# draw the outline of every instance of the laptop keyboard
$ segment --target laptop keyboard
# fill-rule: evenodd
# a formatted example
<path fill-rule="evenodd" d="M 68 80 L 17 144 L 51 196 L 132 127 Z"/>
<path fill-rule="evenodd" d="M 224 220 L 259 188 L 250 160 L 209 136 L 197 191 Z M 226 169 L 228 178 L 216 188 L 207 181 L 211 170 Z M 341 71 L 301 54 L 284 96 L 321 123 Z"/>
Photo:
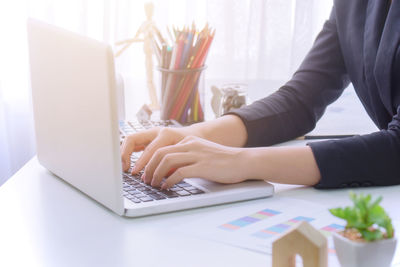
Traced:
<path fill-rule="evenodd" d="M 205 192 L 184 181 L 182 181 L 167 190 L 162 190 L 159 188 L 153 187 L 144 183 L 140 178 L 144 171 L 142 171 L 135 175 L 131 175 L 131 169 L 142 152 L 132 153 L 131 160 L 131 167 L 127 173 L 123 173 L 123 196 L 127 198 L 134 203 L 148 202 L 181 197 L 200 194 Z M 157 126 L 161 126 L 168 127 L 174 124 L 170 121 L 145 121 L 137 122 L 127 121 L 129 122 L 120 122 L 120 130 L 121 144 L 126 135 L 127 135 Z"/>

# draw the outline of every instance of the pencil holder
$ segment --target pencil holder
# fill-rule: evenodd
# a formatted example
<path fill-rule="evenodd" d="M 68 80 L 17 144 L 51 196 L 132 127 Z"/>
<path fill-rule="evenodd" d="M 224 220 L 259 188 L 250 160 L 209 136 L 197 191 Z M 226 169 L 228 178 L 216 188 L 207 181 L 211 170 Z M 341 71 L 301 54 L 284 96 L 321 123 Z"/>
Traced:
<path fill-rule="evenodd" d="M 160 119 L 165 120 L 171 119 L 177 121 L 184 125 L 204 121 L 204 70 L 208 67 L 204 65 L 200 68 L 171 70 L 169 69 L 157 67 L 161 74 L 161 80 Z"/>

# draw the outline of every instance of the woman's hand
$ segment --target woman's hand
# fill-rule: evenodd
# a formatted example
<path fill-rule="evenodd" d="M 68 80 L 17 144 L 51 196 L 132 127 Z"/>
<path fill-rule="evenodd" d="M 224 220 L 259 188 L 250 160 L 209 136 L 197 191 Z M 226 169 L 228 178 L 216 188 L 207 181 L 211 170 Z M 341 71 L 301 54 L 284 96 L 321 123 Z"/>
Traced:
<path fill-rule="evenodd" d="M 126 137 L 121 147 L 121 156 L 123 171 L 128 171 L 130 167 L 130 163 L 131 159 L 130 157 L 133 152 L 143 151 L 142 155 L 137 161 L 132 171 L 132 174 L 136 174 L 144 168 L 150 159 L 153 155 L 159 148 L 176 144 L 182 140 L 185 136 L 194 135 L 198 134 L 190 127 L 174 128 L 166 128 L 157 127 L 141 132 L 135 133 Z"/>
<path fill-rule="evenodd" d="M 133 174 L 135 174 L 144 168 L 155 152 L 160 148 L 176 144 L 182 140 L 187 136 L 197 136 L 211 141 L 229 146 L 243 146 L 247 137 L 247 133 L 244 125 L 240 118 L 234 115 L 227 115 L 214 120 L 200 123 L 198 123 L 187 127 L 175 128 L 162 128 L 158 127 L 130 135 L 126 137 L 121 147 L 121 152 L 123 171 L 128 171 L 130 164 L 130 157 L 132 153 L 144 150 L 142 155 L 136 163 L 132 171 Z"/>
<path fill-rule="evenodd" d="M 190 136 L 186 136 L 181 141 L 174 145 L 168 145 L 157 150 L 151 158 L 146 167 L 142 179 L 147 183 L 157 187 L 161 185 L 162 189 L 166 189 L 186 178 L 197 177 L 222 183 L 235 183 L 243 181 L 247 179 L 246 171 L 248 167 L 245 162 L 244 149 L 224 146 L 198 137 Z M 162 180 L 167 177 L 163 184 Z"/>

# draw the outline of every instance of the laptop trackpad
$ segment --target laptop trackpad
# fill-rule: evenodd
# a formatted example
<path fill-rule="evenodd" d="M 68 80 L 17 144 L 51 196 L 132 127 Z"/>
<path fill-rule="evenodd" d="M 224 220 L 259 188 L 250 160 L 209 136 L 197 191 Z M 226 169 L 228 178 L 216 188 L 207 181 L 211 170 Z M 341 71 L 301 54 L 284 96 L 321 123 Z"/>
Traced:
<path fill-rule="evenodd" d="M 241 189 L 260 188 L 260 186 L 264 186 L 268 187 L 271 186 L 271 185 L 264 181 L 256 180 L 251 180 L 243 182 L 232 184 L 224 184 L 215 182 L 200 178 L 189 178 L 184 180 L 186 181 L 186 182 L 191 184 L 196 187 L 206 192 L 217 192 L 221 191 L 237 189 Z"/>

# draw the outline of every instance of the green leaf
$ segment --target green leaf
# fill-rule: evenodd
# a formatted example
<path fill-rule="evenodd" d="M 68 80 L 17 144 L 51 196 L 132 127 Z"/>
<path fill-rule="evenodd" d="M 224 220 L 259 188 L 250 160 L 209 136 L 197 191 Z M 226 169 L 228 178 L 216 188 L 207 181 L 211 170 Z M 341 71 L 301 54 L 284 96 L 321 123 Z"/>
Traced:
<path fill-rule="evenodd" d="M 341 208 L 331 208 L 333 209 L 329 209 L 330 213 L 335 216 L 339 218 L 346 219 L 344 212 L 345 211 Z"/>
<path fill-rule="evenodd" d="M 390 217 L 387 216 L 385 219 L 383 224 L 381 225 L 380 226 L 384 228 L 386 232 L 387 238 L 392 238 L 394 235 L 394 231 L 392 223 Z"/>
<path fill-rule="evenodd" d="M 394 229 L 392 225 L 391 221 L 389 218 L 389 223 L 384 227 L 386 231 L 387 235 L 387 238 L 393 238 L 394 234 Z"/>
<path fill-rule="evenodd" d="M 360 232 L 363 238 L 367 241 L 373 241 L 378 240 L 383 238 L 383 235 L 381 231 L 379 230 L 372 231 L 366 230 L 361 230 Z"/>
<path fill-rule="evenodd" d="M 371 205 L 370 203 L 370 208 L 373 208 L 374 206 L 378 206 L 381 201 L 382 201 L 383 197 L 381 196 L 379 196 Z"/>
<path fill-rule="evenodd" d="M 368 219 L 371 223 L 374 223 L 380 226 L 382 226 L 382 225 L 386 219 L 387 216 L 386 213 L 382 207 L 378 205 L 379 206 L 375 206 L 369 210 Z"/>

